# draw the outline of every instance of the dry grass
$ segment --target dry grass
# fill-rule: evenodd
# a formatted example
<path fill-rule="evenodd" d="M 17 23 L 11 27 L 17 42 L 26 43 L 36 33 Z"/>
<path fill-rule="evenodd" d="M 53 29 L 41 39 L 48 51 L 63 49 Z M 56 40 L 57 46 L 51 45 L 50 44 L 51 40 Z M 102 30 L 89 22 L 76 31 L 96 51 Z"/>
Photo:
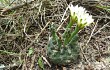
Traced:
<path fill-rule="evenodd" d="M 41 69 L 38 65 L 38 59 L 40 56 L 44 56 L 43 57 L 44 66 L 45 70 L 68 70 L 66 69 L 73 70 L 110 70 L 110 24 L 110 11 L 107 10 L 109 9 L 101 8 L 97 7 L 97 5 L 103 6 L 107 6 L 106 5 L 110 7 L 109 3 L 106 1 L 97 2 L 97 4 L 95 3 L 96 4 L 85 2 L 81 2 L 77 0 L 72 0 L 74 1 L 68 0 L 36 0 L 32 2 L 32 3 L 21 6 L 23 7 L 18 7 L 13 10 L 7 11 L 4 12 L 4 8 L 1 12 L 2 13 L 0 16 L 0 66 L 3 65 L 7 66 L 5 68 L 5 69 L 14 70 L 41 70 Z M 52 23 L 56 24 L 58 28 L 60 26 L 58 29 L 58 31 L 63 30 L 63 25 L 64 27 L 67 21 L 68 21 L 69 13 L 66 9 L 70 1 L 74 5 L 78 4 L 84 7 L 88 10 L 90 14 L 92 14 L 95 20 L 95 24 L 93 24 L 89 27 L 86 28 L 79 33 L 80 37 L 79 43 L 81 50 L 81 54 L 80 62 L 77 64 L 72 64 L 68 67 L 69 66 L 55 66 L 50 62 L 47 61 L 46 48 L 48 42 L 49 34 L 50 36 L 49 25 Z M 29 57 L 28 54 L 30 48 L 34 49 L 32 50 L 32 53 Z M 51 68 L 50 66 L 51 64 Z"/>

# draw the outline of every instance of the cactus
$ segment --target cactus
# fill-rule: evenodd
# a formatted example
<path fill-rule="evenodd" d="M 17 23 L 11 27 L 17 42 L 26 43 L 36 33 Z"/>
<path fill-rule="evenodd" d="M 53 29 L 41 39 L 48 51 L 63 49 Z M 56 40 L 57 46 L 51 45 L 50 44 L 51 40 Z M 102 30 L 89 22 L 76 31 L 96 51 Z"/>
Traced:
<path fill-rule="evenodd" d="M 51 62 L 55 64 L 61 65 L 65 65 L 72 62 L 77 61 L 77 59 L 79 55 L 79 47 L 77 42 L 78 40 L 78 35 L 76 35 L 72 38 L 71 42 L 65 45 L 62 43 L 64 43 L 63 40 L 60 39 L 60 38 L 55 31 L 57 31 L 54 29 L 56 29 L 54 25 L 52 25 L 51 29 L 52 37 L 50 37 L 47 49 L 47 54 Z M 66 39 L 62 36 L 63 38 L 61 39 Z M 69 31 L 68 35 L 70 33 Z"/>
<path fill-rule="evenodd" d="M 67 25 L 66 29 L 63 34 L 59 34 L 59 33 L 55 31 L 57 31 L 55 27 L 56 26 L 52 24 L 50 28 L 51 30 L 51 37 L 50 37 L 47 49 L 47 53 L 49 57 L 50 61 L 51 61 L 56 64 L 62 64 L 64 65 L 72 62 L 77 61 L 77 59 L 79 55 L 79 49 L 80 49 L 78 45 L 78 32 L 85 27 L 91 25 L 89 24 L 93 23 L 94 19 L 92 19 L 92 15 L 89 15 L 85 9 L 85 8 L 77 6 L 79 5 L 74 6 L 71 4 L 69 6 L 71 16 L 70 14 L 70 20 L 68 24 Z M 76 24 L 76 26 L 74 30 L 72 30 L 72 25 L 73 25 Z"/>

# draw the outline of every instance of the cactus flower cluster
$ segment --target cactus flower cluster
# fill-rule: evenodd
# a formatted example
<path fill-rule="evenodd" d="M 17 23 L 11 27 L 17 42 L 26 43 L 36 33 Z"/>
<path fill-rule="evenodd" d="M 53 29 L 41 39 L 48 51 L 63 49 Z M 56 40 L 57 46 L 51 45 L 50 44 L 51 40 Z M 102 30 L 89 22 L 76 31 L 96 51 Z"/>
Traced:
<path fill-rule="evenodd" d="M 86 9 L 82 7 L 78 7 L 78 5 L 74 6 L 71 4 L 70 3 L 69 7 L 72 19 L 72 20 L 76 20 L 75 24 L 76 22 L 81 29 L 85 27 L 85 26 L 89 26 L 92 22 L 93 24 L 94 18 L 93 20 L 92 15 L 88 15 L 90 14 L 86 12 L 88 11 L 84 10 Z"/>

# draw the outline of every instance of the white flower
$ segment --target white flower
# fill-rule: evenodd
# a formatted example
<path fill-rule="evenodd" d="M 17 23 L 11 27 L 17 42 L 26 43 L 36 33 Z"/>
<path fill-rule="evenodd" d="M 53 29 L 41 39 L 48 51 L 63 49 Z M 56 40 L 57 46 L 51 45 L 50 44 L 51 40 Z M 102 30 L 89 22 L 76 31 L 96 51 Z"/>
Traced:
<path fill-rule="evenodd" d="M 71 4 L 70 3 L 69 7 L 72 19 L 73 20 L 78 20 L 76 22 L 79 26 L 83 27 L 82 26 L 84 27 L 89 25 L 94 21 L 91 14 L 90 16 L 89 13 L 86 12 L 88 11 L 84 10 L 86 9 L 82 7 L 78 7 L 78 5 L 74 6 Z M 77 18 L 74 18 L 75 17 Z"/>

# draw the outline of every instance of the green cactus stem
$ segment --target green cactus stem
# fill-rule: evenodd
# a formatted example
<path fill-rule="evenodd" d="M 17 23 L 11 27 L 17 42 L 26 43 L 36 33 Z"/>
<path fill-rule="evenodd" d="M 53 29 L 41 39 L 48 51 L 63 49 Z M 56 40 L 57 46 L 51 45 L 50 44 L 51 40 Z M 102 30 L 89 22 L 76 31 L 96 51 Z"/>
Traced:
<path fill-rule="evenodd" d="M 68 43 L 71 42 L 72 38 L 73 38 L 78 34 L 79 30 L 80 30 L 78 26 L 76 26 L 74 31 L 72 32 L 70 37 Z"/>
<path fill-rule="evenodd" d="M 75 38 L 73 37 L 77 35 L 76 34 L 79 32 L 80 28 L 79 30 L 78 26 L 76 26 L 74 31 L 73 31 L 69 37 L 66 37 L 65 41 L 64 39 L 64 45 L 66 45 L 71 42 L 72 38 Z"/>

